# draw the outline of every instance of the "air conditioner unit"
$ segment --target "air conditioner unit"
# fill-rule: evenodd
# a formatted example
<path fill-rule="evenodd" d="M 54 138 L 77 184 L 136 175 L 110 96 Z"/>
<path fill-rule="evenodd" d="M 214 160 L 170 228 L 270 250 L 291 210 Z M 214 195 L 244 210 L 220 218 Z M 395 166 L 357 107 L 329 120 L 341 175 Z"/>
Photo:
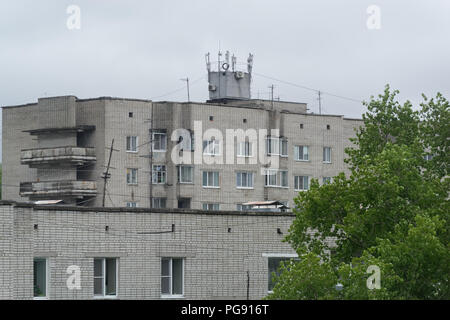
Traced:
<path fill-rule="evenodd" d="M 210 91 L 216 91 L 216 89 L 217 89 L 215 85 L 209 84 L 208 89 Z"/>
<path fill-rule="evenodd" d="M 244 72 L 240 71 L 236 71 L 235 74 L 235 78 L 238 79 L 243 79 L 244 77 Z"/>

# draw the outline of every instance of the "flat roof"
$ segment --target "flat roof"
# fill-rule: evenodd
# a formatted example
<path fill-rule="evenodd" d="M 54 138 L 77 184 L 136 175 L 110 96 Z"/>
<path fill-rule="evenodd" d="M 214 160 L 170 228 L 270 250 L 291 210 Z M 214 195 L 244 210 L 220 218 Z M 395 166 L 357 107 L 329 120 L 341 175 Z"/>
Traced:
<path fill-rule="evenodd" d="M 94 212 L 119 212 L 142 213 L 162 213 L 185 214 L 211 215 L 214 216 L 227 215 L 250 216 L 280 216 L 295 217 L 295 214 L 291 212 L 277 212 L 269 211 L 265 212 L 257 211 L 236 211 L 238 210 L 231 211 L 188 209 L 169 208 L 165 209 L 147 208 L 137 207 L 133 208 L 127 207 L 87 207 L 63 205 L 39 205 L 32 202 L 22 202 L 7 200 L 0 200 L 0 206 L 10 206 L 22 208 L 33 208 L 33 210 L 42 210 L 65 211 Z"/>
<path fill-rule="evenodd" d="M 77 101 L 81 102 L 90 101 L 96 101 L 107 100 L 148 102 L 158 104 L 168 103 L 189 105 L 189 104 L 227 107 L 244 108 L 262 110 L 268 110 L 266 109 L 262 109 L 258 102 L 271 102 L 271 100 L 260 99 L 238 100 L 235 101 L 231 100 L 226 103 L 220 103 L 220 101 L 215 102 L 211 100 L 207 100 L 206 102 L 184 101 L 169 101 L 165 100 L 159 101 L 155 101 L 146 99 L 128 98 L 104 96 L 93 98 L 80 99 L 73 95 L 69 95 L 65 96 L 61 96 L 38 98 L 39 99 L 48 99 L 66 97 L 75 97 Z M 318 116 L 341 117 L 345 120 L 362 120 L 362 118 L 350 118 L 343 115 L 335 114 L 322 114 L 303 112 L 297 112 L 286 110 L 280 110 L 281 113 L 305 115 Z M 29 104 L 6 106 L 2 106 L 2 108 L 12 108 L 33 106 L 39 103 L 27 103 Z M 278 101 L 277 99 L 274 103 L 307 105 L 307 103 L 290 101 Z"/>

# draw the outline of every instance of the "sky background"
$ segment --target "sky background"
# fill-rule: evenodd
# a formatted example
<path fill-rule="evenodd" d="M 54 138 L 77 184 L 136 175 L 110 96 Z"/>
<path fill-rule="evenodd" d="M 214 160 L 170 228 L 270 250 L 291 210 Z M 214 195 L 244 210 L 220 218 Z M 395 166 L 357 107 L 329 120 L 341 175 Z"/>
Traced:
<path fill-rule="evenodd" d="M 450 0 L 379 0 L 375 1 L 355 0 L 317 0 L 311 1 L 289 0 L 162 0 L 140 1 L 97 0 L 47 1 L 0 0 L 0 106 L 7 106 L 36 102 L 39 97 L 69 95 L 85 98 L 104 96 L 180 101 L 188 100 L 181 78 L 190 77 L 191 100 L 203 102 L 208 98 L 205 59 L 205 52 L 211 52 L 212 60 L 216 60 L 219 43 L 222 51 L 229 50 L 238 57 L 238 62 L 245 62 L 249 52 L 254 54 L 252 96 L 270 99 L 269 85 L 275 85 L 274 95 L 282 100 L 306 102 L 311 112 L 318 112 L 317 92 L 269 79 L 273 78 L 349 98 L 345 99 L 326 94 L 322 94 L 322 112 L 360 118 L 365 109 L 357 100 L 365 100 L 382 92 L 387 83 L 400 91 L 399 99 L 403 102 L 408 99 L 417 107 L 422 100 L 421 93 L 432 96 L 439 92 L 450 98 Z M 68 30 L 66 23 L 70 15 L 66 12 L 68 5 L 77 5 L 81 10 L 81 29 Z M 380 9 L 380 29 L 369 29 L 367 7 L 377 5 Z"/>

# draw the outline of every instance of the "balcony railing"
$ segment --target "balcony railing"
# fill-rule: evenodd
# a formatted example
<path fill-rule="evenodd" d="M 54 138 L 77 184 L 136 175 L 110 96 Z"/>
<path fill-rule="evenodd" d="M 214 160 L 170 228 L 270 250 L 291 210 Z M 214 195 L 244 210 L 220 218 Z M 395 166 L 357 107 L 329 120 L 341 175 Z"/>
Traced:
<path fill-rule="evenodd" d="M 28 165 L 31 167 L 34 167 L 48 164 L 65 163 L 69 163 L 75 165 L 83 165 L 87 163 L 96 161 L 95 148 L 89 148 L 69 146 L 64 147 L 46 148 L 27 149 L 21 150 L 21 164 Z"/>
<path fill-rule="evenodd" d="M 23 196 L 33 198 L 44 198 L 49 199 L 53 198 L 70 197 L 76 197 L 95 196 L 97 192 L 96 181 L 67 180 L 62 181 L 53 181 L 31 182 L 24 182 L 20 183 L 20 195 Z"/>

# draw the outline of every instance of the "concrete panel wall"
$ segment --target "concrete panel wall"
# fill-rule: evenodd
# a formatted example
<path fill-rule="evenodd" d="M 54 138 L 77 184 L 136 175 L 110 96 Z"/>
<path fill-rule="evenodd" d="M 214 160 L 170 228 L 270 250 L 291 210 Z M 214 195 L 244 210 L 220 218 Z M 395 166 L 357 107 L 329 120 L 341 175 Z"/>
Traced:
<path fill-rule="evenodd" d="M 2 184 L 2 199 L 22 201 L 27 199 L 19 196 L 19 188 L 20 182 L 34 181 L 36 178 L 36 169 L 31 169 L 26 165 L 21 165 L 20 160 L 20 149 L 29 149 L 37 147 L 37 140 L 28 133 L 22 131 L 30 129 L 30 124 L 35 123 L 38 116 L 37 112 L 38 104 L 31 104 L 26 106 L 2 108 L 2 115 L 3 122 L 2 129 Z"/>

